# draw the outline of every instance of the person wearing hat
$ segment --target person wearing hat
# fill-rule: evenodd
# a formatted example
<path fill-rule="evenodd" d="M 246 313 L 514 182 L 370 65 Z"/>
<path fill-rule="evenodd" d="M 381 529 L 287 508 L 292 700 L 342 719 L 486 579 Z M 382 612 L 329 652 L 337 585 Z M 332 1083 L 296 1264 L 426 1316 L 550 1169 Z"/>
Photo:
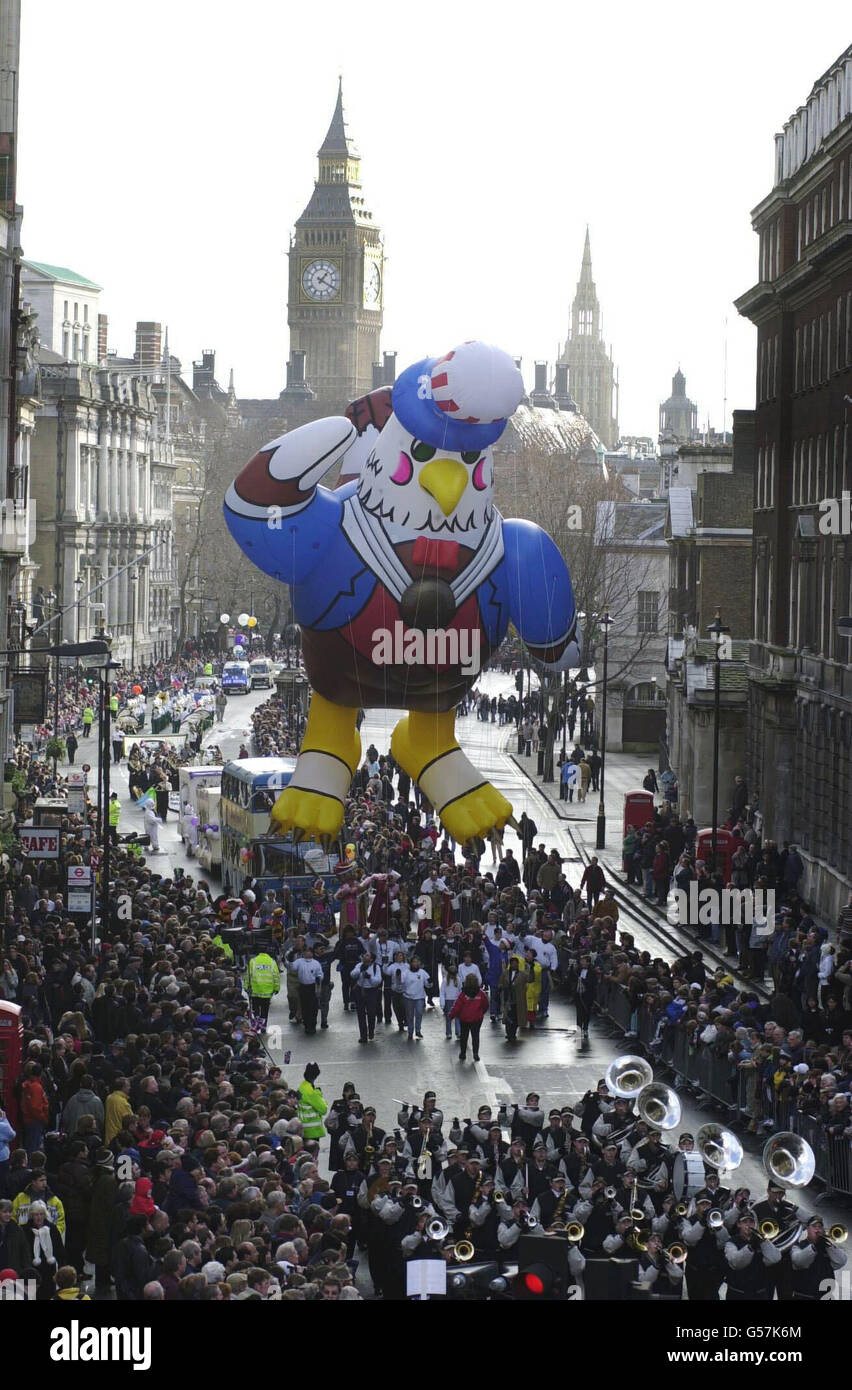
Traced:
<path fill-rule="evenodd" d="M 305 1067 L 303 1078 L 297 1089 L 297 1105 L 298 1119 L 302 1123 L 304 1139 L 322 1139 L 324 1132 L 323 1118 L 327 1112 L 328 1106 L 320 1088 L 313 1084 L 321 1072 L 317 1063 L 311 1062 Z"/>
<path fill-rule="evenodd" d="M 761 1238 L 758 1231 L 756 1213 L 749 1208 L 741 1212 L 723 1249 L 725 1263 L 726 1297 L 728 1301 L 772 1301 L 774 1288 L 773 1269 L 781 1262 L 782 1253 L 774 1244 Z"/>
<path fill-rule="evenodd" d="M 837 1271 L 847 1264 L 847 1255 L 839 1246 L 826 1237 L 823 1220 L 820 1216 L 814 1215 L 809 1218 L 799 1239 L 789 1249 L 792 1271 L 790 1297 L 791 1301 L 821 1301 L 828 1291 L 826 1282 L 834 1283 Z"/>

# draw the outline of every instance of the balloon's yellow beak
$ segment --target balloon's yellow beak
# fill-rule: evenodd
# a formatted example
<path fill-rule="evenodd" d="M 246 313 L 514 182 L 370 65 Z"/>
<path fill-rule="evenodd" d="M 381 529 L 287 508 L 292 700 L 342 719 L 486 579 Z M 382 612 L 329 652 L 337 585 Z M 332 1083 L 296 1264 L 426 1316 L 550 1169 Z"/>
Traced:
<path fill-rule="evenodd" d="M 437 501 L 445 516 L 449 516 L 455 509 L 467 486 L 468 474 L 463 465 L 457 461 L 446 457 L 439 457 L 432 460 L 421 470 L 418 480 L 421 487 Z"/>

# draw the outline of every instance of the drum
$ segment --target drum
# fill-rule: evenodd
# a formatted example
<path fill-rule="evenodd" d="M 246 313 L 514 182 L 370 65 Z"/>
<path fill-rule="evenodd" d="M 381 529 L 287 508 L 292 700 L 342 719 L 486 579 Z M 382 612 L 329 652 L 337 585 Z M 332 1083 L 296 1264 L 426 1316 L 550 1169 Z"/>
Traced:
<path fill-rule="evenodd" d="M 694 1151 L 679 1152 L 675 1158 L 673 1167 L 672 1186 L 674 1194 L 678 1202 L 692 1197 L 705 1186 L 705 1169 L 703 1160 L 700 1154 Z"/>

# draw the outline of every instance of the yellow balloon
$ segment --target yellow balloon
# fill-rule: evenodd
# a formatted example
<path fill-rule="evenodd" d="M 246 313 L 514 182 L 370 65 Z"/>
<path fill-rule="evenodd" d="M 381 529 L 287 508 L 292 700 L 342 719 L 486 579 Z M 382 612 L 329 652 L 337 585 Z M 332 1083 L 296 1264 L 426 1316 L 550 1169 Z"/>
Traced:
<path fill-rule="evenodd" d="M 257 621 L 256 617 L 252 616 L 248 618 L 247 626 L 251 629 L 257 626 Z"/>

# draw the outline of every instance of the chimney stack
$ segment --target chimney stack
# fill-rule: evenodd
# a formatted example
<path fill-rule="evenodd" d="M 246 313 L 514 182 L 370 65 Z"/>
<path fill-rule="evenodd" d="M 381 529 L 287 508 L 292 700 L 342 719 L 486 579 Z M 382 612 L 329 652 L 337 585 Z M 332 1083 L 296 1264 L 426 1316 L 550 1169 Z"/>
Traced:
<path fill-rule="evenodd" d="M 372 363 L 372 389 L 375 390 L 384 386 L 384 370 L 382 362 Z"/>
<path fill-rule="evenodd" d="M 108 354 L 108 316 L 99 312 L 97 322 L 97 359 L 99 364 L 105 362 Z"/>
<path fill-rule="evenodd" d="M 547 363 L 538 361 L 535 364 L 535 385 L 534 389 L 536 393 L 547 393 Z"/>
<path fill-rule="evenodd" d="M 557 363 L 555 369 L 556 381 L 555 388 L 557 399 L 568 394 L 568 365 Z"/>
<path fill-rule="evenodd" d="M 138 321 L 136 327 L 136 345 L 134 359 L 141 370 L 153 372 L 161 370 L 162 362 L 162 328 L 160 323 L 148 321 Z"/>
<path fill-rule="evenodd" d="M 384 352 L 383 357 L 383 381 L 378 384 L 382 385 L 392 386 L 395 382 L 396 378 L 396 361 L 397 353 L 395 352 Z"/>

